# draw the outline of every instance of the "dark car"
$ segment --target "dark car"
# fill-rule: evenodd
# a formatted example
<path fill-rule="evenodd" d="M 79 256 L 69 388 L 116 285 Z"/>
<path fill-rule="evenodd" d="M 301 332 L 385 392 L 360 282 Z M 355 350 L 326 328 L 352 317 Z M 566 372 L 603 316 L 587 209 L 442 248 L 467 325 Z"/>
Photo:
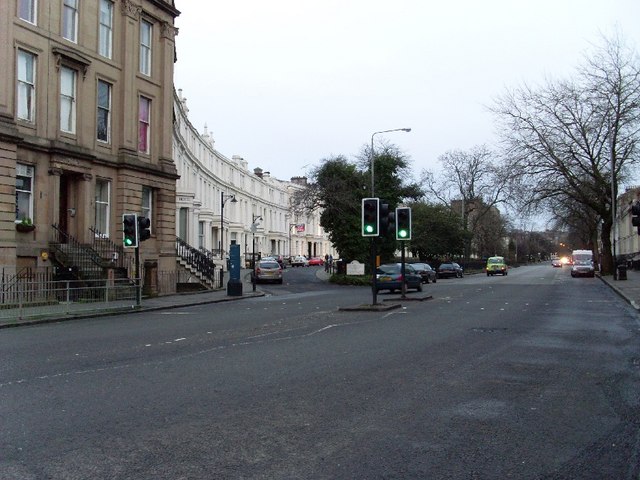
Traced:
<path fill-rule="evenodd" d="M 437 274 L 438 278 L 463 278 L 463 271 L 462 267 L 458 264 L 454 262 L 449 262 L 445 263 L 441 263 L 437 270 Z"/>
<path fill-rule="evenodd" d="M 435 283 L 437 280 L 437 273 L 429 264 L 425 263 L 412 263 L 411 266 L 415 269 L 417 273 L 421 275 L 423 283 L 427 284 L 431 282 Z"/>
<path fill-rule="evenodd" d="M 394 263 L 392 264 L 386 264 L 379 266 L 376 270 L 376 292 L 387 289 L 391 292 L 402 289 L 403 278 L 401 269 L 402 263 Z M 422 292 L 422 278 L 410 264 L 405 264 L 405 272 L 404 281 L 407 289 L 415 289 L 419 292 Z"/>

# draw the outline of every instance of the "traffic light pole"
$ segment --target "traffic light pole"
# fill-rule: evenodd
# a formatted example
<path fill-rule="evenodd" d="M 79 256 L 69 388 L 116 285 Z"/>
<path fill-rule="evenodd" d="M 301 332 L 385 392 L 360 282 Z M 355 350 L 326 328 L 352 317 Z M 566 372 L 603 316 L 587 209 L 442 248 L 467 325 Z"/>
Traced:
<path fill-rule="evenodd" d="M 371 237 L 370 240 L 371 270 L 372 297 L 372 305 L 377 305 L 376 267 L 375 263 L 376 255 L 375 237 Z"/>
<path fill-rule="evenodd" d="M 136 276 L 135 280 L 136 290 L 136 304 L 139 308 L 141 305 L 142 294 L 141 291 L 140 267 L 140 261 L 139 246 L 135 246 L 135 264 Z"/>
<path fill-rule="evenodd" d="M 401 293 L 401 298 L 404 299 L 406 298 L 406 293 L 407 285 L 405 279 L 406 272 L 405 263 L 405 241 L 401 242 L 402 246 L 401 251 L 401 274 L 402 278 Z"/>

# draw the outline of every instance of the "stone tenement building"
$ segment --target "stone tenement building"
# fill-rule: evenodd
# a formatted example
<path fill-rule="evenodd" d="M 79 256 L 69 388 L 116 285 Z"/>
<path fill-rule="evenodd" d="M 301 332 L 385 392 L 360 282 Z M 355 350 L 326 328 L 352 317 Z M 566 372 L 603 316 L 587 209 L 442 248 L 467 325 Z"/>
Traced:
<path fill-rule="evenodd" d="M 4 270 L 49 266 L 48 251 L 54 238 L 60 235 L 84 244 L 98 237 L 122 245 L 122 213 L 136 213 L 150 218 L 152 235 L 140 248 L 142 260 L 165 270 L 175 270 L 175 199 L 177 172 L 172 156 L 173 106 L 173 78 L 175 55 L 175 18 L 180 14 L 171 0 L 1 0 L 0 10 L 0 114 L 0 264 Z"/>

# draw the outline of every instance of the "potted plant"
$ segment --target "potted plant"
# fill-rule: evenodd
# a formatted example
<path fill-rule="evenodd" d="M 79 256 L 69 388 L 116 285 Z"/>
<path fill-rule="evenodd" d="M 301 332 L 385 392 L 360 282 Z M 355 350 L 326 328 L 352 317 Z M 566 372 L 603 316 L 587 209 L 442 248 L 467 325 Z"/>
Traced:
<path fill-rule="evenodd" d="M 16 223 L 16 230 L 19 232 L 24 232 L 22 233 L 30 232 L 34 230 L 35 230 L 35 226 L 32 222 L 31 218 L 25 217 L 18 223 Z"/>

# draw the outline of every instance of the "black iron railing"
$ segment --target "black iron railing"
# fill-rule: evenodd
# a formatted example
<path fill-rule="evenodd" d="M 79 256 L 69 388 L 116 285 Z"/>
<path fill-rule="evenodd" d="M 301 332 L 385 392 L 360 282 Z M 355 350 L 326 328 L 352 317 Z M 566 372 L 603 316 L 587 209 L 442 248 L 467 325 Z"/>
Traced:
<path fill-rule="evenodd" d="M 199 250 L 201 252 L 210 260 L 212 261 L 215 259 L 219 259 L 220 257 L 219 253 L 215 253 L 220 251 L 211 251 L 203 247 L 200 247 Z"/>
<path fill-rule="evenodd" d="M 186 262 L 191 267 L 197 271 L 205 280 L 209 281 L 212 285 L 216 285 L 217 281 L 215 275 L 216 266 L 211 258 L 207 254 L 200 250 L 193 247 L 181 239 L 176 236 L 176 252 L 178 257 Z"/>
<path fill-rule="evenodd" d="M 109 266 L 126 270 L 131 275 L 134 273 L 133 265 L 135 260 L 133 255 L 129 252 L 125 251 L 124 247 L 115 243 L 105 234 L 100 231 L 95 227 L 90 227 L 89 229 L 92 233 L 92 249 L 101 257 L 103 262 L 106 262 Z"/>
<path fill-rule="evenodd" d="M 73 268 L 79 278 L 95 278 L 102 275 L 104 263 L 102 257 L 90 247 L 85 244 L 80 243 L 77 239 L 61 229 L 56 223 L 52 227 L 52 232 L 53 238 L 50 247 L 57 263 L 65 267 Z"/>

